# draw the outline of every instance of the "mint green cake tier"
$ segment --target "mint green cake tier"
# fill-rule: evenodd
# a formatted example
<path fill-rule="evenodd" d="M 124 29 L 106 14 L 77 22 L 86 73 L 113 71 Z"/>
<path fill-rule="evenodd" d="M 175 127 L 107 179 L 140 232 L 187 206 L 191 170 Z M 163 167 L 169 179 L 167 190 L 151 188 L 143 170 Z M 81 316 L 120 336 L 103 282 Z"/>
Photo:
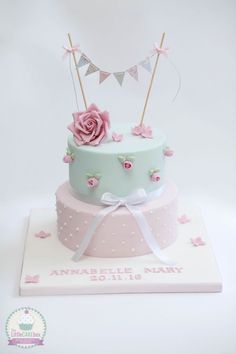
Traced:
<path fill-rule="evenodd" d="M 121 197 L 129 195 L 133 191 L 139 188 L 143 188 L 148 192 L 156 190 L 163 186 L 164 182 L 164 169 L 165 157 L 163 151 L 166 146 L 166 137 L 161 131 L 153 131 L 153 139 L 144 138 L 140 136 L 135 136 L 131 134 L 131 124 L 125 125 L 114 124 L 110 130 L 123 135 L 123 140 L 120 142 L 113 141 L 111 137 L 97 146 L 85 145 L 79 146 L 75 143 L 72 134 L 68 139 L 68 147 L 74 158 L 73 162 L 69 166 L 69 177 L 70 183 L 77 195 L 79 199 L 88 203 L 99 204 L 102 195 L 106 192 L 110 192 Z M 97 186 L 92 188 L 88 187 L 87 183 L 89 176 L 97 176 L 99 182 Z M 123 158 L 127 160 L 132 160 L 133 167 L 129 170 L 124 169 L 121 160 Z M 159 181 L 155 182 L 150 178 L 151 170 L 158 170 Z"/>

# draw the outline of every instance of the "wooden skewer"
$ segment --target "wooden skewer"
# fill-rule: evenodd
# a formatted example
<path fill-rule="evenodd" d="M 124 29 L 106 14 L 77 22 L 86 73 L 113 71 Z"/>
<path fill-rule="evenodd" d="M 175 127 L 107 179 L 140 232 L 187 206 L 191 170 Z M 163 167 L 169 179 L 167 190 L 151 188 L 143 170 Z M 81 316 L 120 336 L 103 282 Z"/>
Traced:
<path fill-rule="evenodd" d="M 143 122 L 147 106 L 150 94 L 154 79 L 155 75 L 156 75 L 157 67 L 159 61 L 160 53 L 158 53 L 157 56 L 154 67 L 150 82 L 148 89 L 147 94 L 145 101 L 144 107 L 141 118 L 140 123 L 140 127 L 143 123 Z M 162 35 L 162 36 L 159 48 L 162 48 L 165 36 L 165 31 Z"/>
<path fill-rule="evenodd" d="M 73 57 L 75 68 L 76 68 L 77 76 L 79 81 L 80 87 L 82 94 L 85 107 L 86 111 L 87 109 L 87 104 L 84 91 L 82 82 L 79 71 L 76 60 L 75 52 L 73 50 L 72 52 Z M 73 45 L 71 37 L 69 33 L 68 32 L 68 37 L 71 48 L 73 48 Z"/>

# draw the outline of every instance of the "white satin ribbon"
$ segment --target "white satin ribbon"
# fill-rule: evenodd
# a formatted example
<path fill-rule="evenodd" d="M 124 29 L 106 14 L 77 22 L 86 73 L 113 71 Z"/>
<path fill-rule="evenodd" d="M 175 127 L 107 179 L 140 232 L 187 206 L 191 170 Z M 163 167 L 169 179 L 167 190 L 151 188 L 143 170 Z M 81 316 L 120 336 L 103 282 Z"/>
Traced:
<path fill-rule="evenodd" d="M 154 198 L 154 193 L 152 192 L 149 196 L 144 189 L 139 189 L 134 192 L 126 197 L 119 197 L 113 194 L 108 192 L 103 194 L 101 198 L 101 203 L 106 206 L 95 216 L 92 222 L 89 226 L 86 232 L 78 249 L 75 253 L 72 260 L 78 262 L 86 250 L 97 228 L 101 223 L 105 217 L 109 214 L 113 212 L 121 206 L 126 207 L 135 219 L 140 229 L 147 244 L 152 251 L 155 256 L 162 262 L 168 265 L 175 265 L 175 263 L 166 256 L 161 249 L 156 239 L 151 230 L 143 213 L 137 206 L 146 202 Z M 156 198 L 162 191 L 155 192 Z"/>

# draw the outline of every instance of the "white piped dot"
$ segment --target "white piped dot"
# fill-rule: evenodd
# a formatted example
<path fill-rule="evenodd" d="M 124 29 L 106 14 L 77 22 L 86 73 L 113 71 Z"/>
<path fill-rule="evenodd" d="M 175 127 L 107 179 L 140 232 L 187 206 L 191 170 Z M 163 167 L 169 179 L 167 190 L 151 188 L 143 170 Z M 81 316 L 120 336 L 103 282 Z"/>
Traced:
<path fill-rule="evenodd" d="M 76 231 L 79 231 L 79 227 L 76 227 Z"/>
<path fill-rule="evenodd" d="M 112 232 L 112 236 L 116 235 L 116 233 L 114 232 Z"/>
<path fill-rule="evenodd" d="M 69 239 L 66 238 L 63 240 L 67 241 Z"/>
<path fill-rule="evenodd" d="M 125 244 L 125 243 L 124 239 L 122 242 L 121 240 L 121 244 Z"/>
<path fill-rule="evenodd" d="M 69 237 L 73 237 L 73 234 L 71 233 L 70 232 Z"/>
<path fill-rule="evenodd" d="M 112 249 L 111 252 L 114 253 L 115 251 L 115 249 Z"/>
<path fill-rule="evenodd" d="M 126 224 L 124 223 L 121 225 L 124 227 L 126 227 Z"/>
<path fill-rule="evenodd" d="M 140 240 L 141 244 L 144 240 L 142 237 Z"/>
<path fill-rule="evenodd" d="M 86 220 L 84 220 L 84 224 L 88 224 L 88 221 Z"/>
<path fill-rule="evenodd" d="M 60 230 L 63 230 L 63 226 L 60 226 Z"/>
<path fill-rule="evenodd" d="M 93 251 L 96 251 L 98 249 L 94 248 L 93 247 Z"/>
<path fill-rule="evenodd" d="M 105 225 L 105 223 L 102 223 L 101 226 L 104 227 Z"/>
<path fill-rule="evenodd" d="M 131 252 L 135 252 L 135 248 L 131 248 Z"/>
<path fill-rule="evenodd" d="M 136 233 L 133 231 L 132 230 L 131 235 L 134 235 Z"/>
<path fill-rule="evenodd" d="M 71 216 L 70 214 L 69 219 L 72 219 L 72 215 Z"/>
<path fill-rule="evenodd" d="M 76 248 L 79 248 L 79 244 L 76 244 Z"/>
<path fill-rule="evenodd" d="M 68 225 L 66 224 L 68 223 L 64 222 L 64 226 Z"/>
<path fill-rule="evenodd" d="M 111 216 L 113 219 L 115 215 L 113 214 Z"/>
<path fill-rule="evenodd" d="M 105 244 L 105 240 L 102 240 L 101 243 L 104 244 Z"/>
<path fill-rule="evenodd" d="M 149 213 L 152 214 L 153 214 L 153 210 L 150 210 Z"/>

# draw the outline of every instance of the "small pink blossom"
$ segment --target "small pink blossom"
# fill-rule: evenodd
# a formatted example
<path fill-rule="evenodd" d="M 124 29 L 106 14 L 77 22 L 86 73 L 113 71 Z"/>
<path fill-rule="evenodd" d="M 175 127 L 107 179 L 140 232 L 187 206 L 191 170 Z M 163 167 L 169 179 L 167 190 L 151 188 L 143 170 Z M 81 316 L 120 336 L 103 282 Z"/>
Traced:
<path fill-rule="evenodd" d="M 158 173 L 159 172 L 155 172 L 150 176 L 152 181 L 154 182 L 158 182 L 160 179 L 160 177 Z"/>
<path fill-rule="evenodd" d="M 152 130 L 150 126 L 148 126 L 146 127 L 143 123 L 142 125 L 136 126 L 135 127 L 131 129 L 132 134 L 136 136 L 139 136 L 140 135 L 145 138 L 153 138 L 152 134 Z"/>
<path fill-rule="evenodd" d="M 51 236 L 51 234 L 42 230 L 41 231 L 35 234 L 35 237 L 39 238 L 44 239 Z"/>
<path fill-rule="evenodd" d="M 133 163 L 131 161 L 127 160 L 125 160 L 122 164 L 124 169 L 129 170 L 133 168 Z"/>
<path fill-rule="evenodd" d="M 73 156 L 68 154 L 66 154 L 63 158 L 63 162 L 66 163 L 72 163 L 73 161 Z"/>
<path fill-rule="evenodd" d="M 123 135 L 121 134 L 117 134 L 115 131 L 114 133 L 113 131 L 112 136 L 113 141 L 118 142 L 122 141 L 123 139 Z"/>
<path fill-rule="evenodd" d="M 99 183 L 99 179 L 98 179 L 95 177 L 91 177 L 87 179 L 87 185 L 89 188 L 93 188 L 97 186 Z"/>
<path fill-rule="evenodd" d="M 181 215 L 178 219 L 179 223 L 182 224 L 188 223 L 192 220 L 185 214 Z"/>
<path fill-rule="evenodd" d="M 110 121 L 108 112 L 105 111 L 103 112 L 100 111 L 95 104 L 91 104 L 86 111 L 73 113 L 74 122 L 69 125 L 68 129 L 73 133 L 75 142 L 78 146 L 86 144 L 95 146 L 101 143 L 101 141 L 107 137 L 108 130 L 110 126 Z"/>
<path fill-rule="evenodd" d="M 39 276 L 38 274 L 33 276 L 29 275 L 26 275 L 25 278 L 25 283 L 39 283 Z"/>
<path fill-rule="evenodd" d="M 164 151 L 164 155 L 168 157 L 169 157 L 173 156 L 174 152 L 175 151 L 171 150 L 168 146 Z"/>
<path fill-rule="evenodd" d="M 197 237 L 195 238 L 191 238 L 191 243 L 194 244 L 192 245 L 196 247 L 200 246 L 204 246 L 205 244 L 205 242 L 203 241 L 201 237 Z"/>

